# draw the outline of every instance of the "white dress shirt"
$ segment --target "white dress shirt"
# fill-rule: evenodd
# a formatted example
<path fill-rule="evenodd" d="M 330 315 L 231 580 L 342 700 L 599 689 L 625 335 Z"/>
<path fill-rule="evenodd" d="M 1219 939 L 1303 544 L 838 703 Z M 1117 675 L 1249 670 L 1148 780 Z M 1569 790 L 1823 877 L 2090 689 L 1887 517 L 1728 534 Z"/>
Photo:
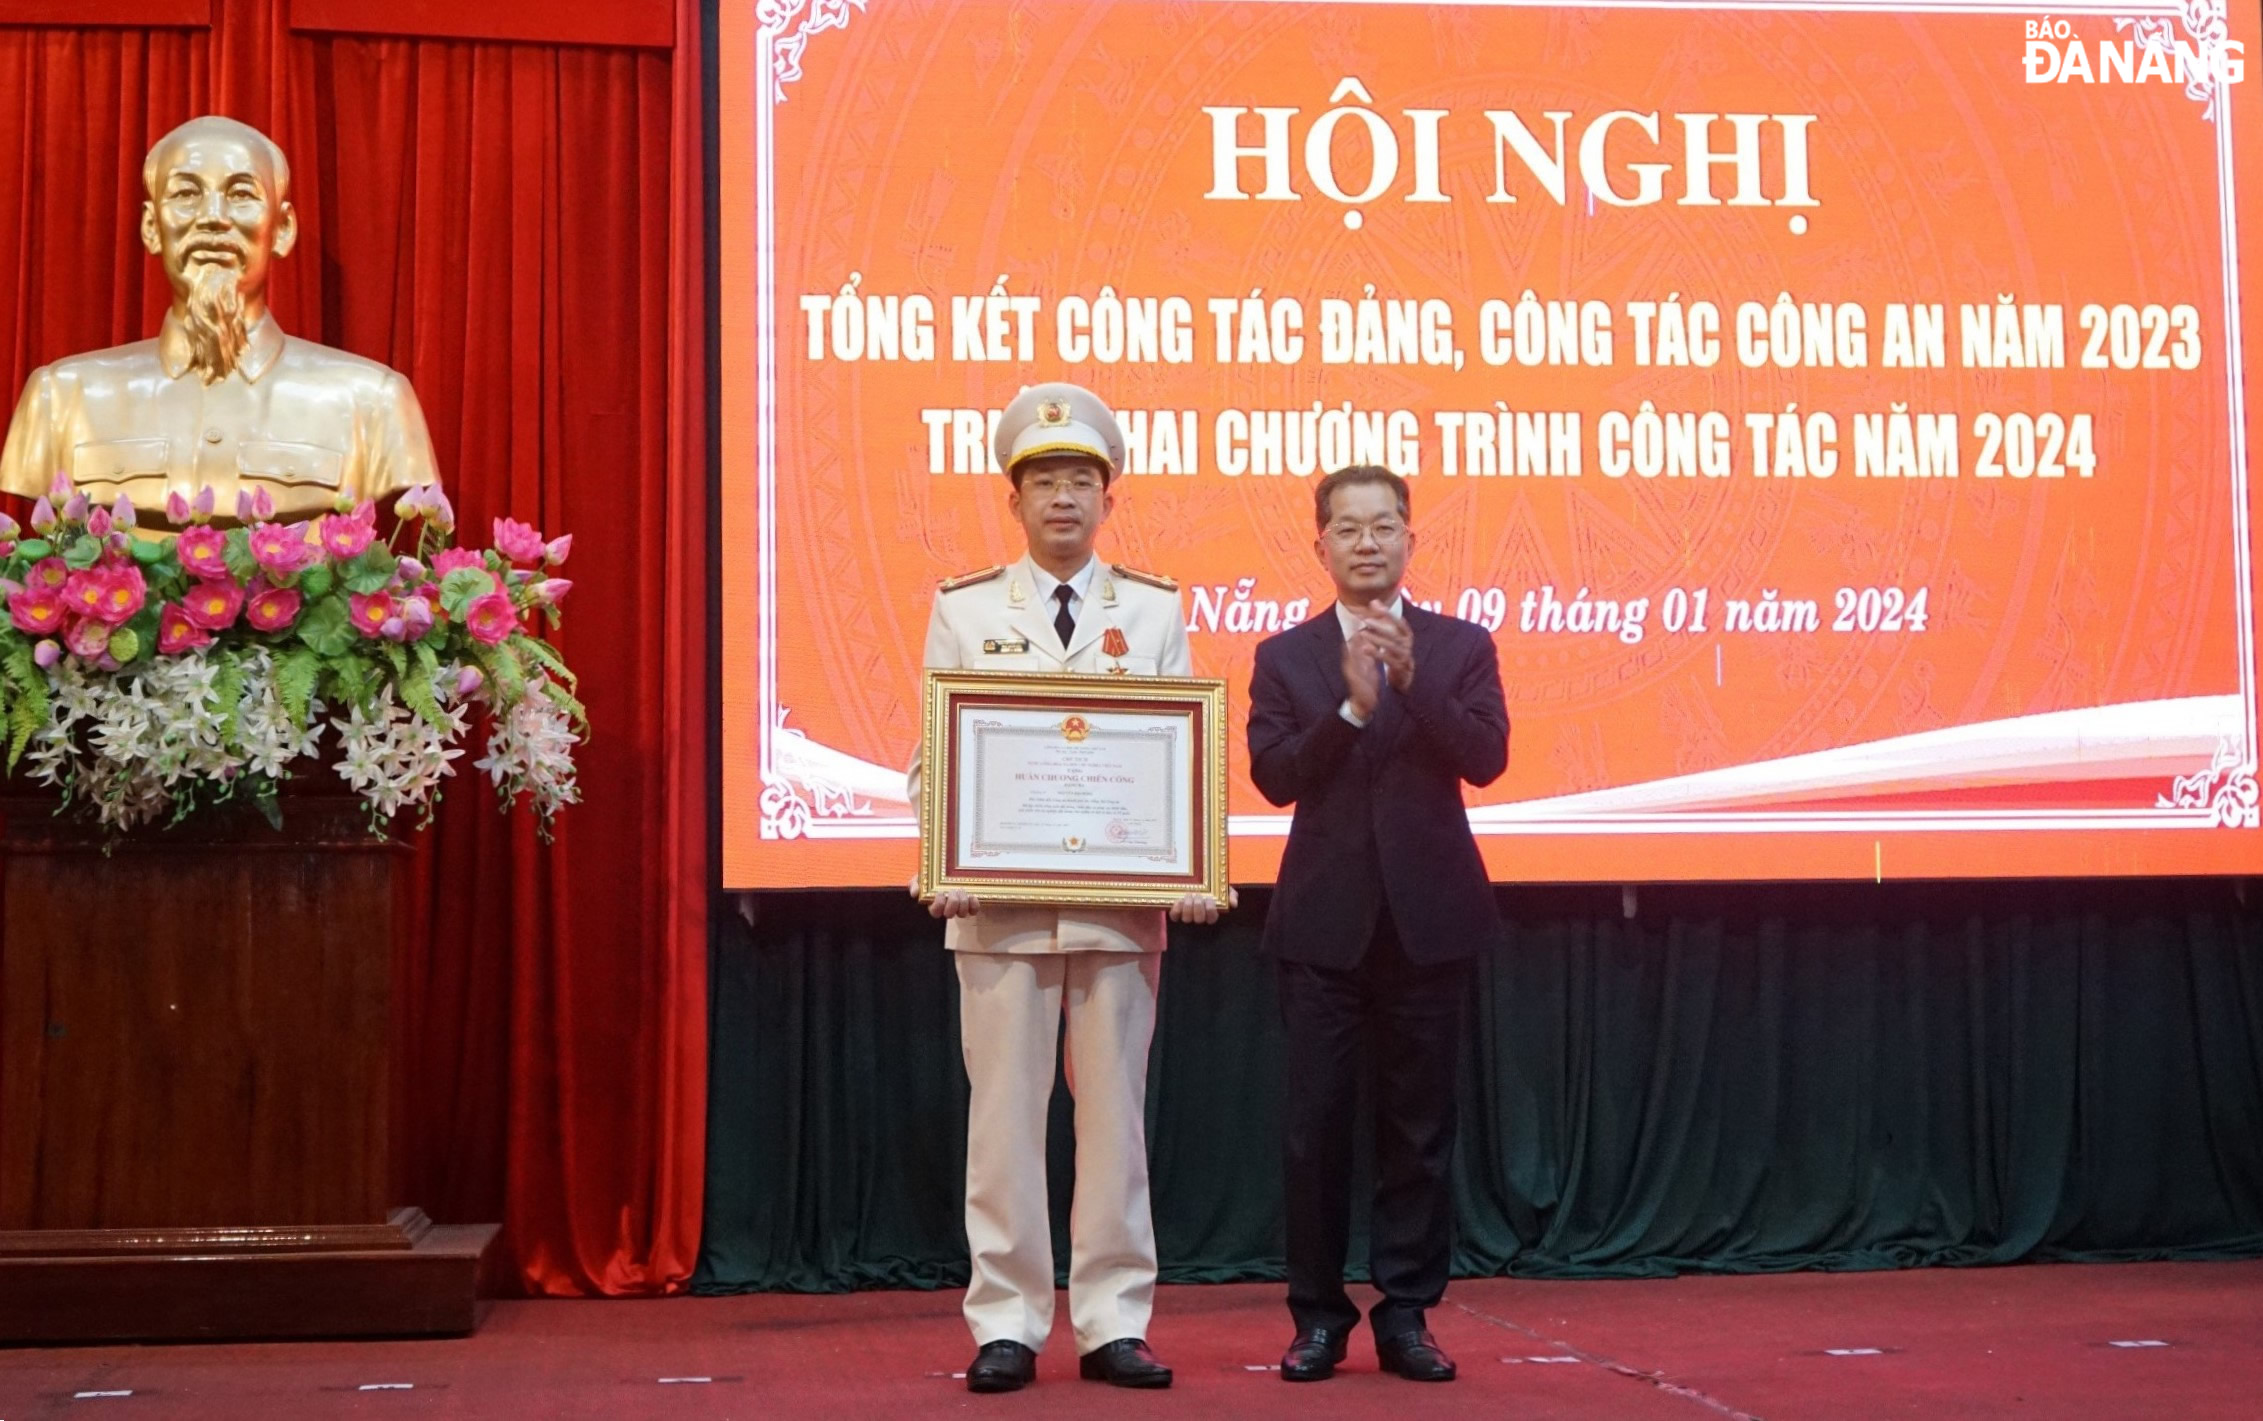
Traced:
<path fill-rule="evenodd" d="M 1095 555 L 1065 582 L 1072 592 L 1068 604 L 1072 620 L 1081 623 L 1083 607 L 1100 564 L 1099 558 Z M 1055 577 L 1031 558 L 1030 562 L 1036 586 L 1036 599 L 1049 622 L 1057 611 L 1056 589 L 1064 584 L 1063 580 Z"/>

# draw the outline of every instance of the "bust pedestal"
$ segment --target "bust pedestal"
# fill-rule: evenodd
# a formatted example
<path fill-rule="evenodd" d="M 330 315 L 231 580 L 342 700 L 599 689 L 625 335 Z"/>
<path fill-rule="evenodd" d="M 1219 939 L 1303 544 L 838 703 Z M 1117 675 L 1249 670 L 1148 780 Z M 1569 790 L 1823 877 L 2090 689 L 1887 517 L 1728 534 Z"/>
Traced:
<path fill-rule="evenodd" d="M 0 802 L 0 1342 L 448 1334 L 472 1330 L 480 1266 L 498 1226 L 440 1226 L 390 1198 L 390 1012 L 397 846 L 369 832 L 363 806 L 351 797 L 289 796 L 280 832 L 246 808 L 106 841 L 83 817 L 56 818 L 52 799 L 13 793 Z"/>

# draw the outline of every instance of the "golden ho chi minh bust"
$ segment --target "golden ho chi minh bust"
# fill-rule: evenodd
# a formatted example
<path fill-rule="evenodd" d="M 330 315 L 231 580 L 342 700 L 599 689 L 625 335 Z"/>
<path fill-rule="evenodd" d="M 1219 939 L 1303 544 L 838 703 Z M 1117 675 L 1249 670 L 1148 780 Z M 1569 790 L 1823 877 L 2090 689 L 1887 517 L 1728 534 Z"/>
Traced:
<path fill-rule="evenodd" d="M 284 334 L 267 305 L 271 260 L 289 254 L 297 235 L 286 157 L 262 132 L 229 118 L 208 116 L 191 120 L 160 139 L 145 159 L 141 241 L 162 263 L 174 296 L 157 338 L 62 359 L 31 374 L 0 451 L 0 488 L 29 497 L 43 493 L 59 470 L 99 505 L 125 494 L 149 526 L 163 526 L 168 493 L 190 500 L 209 487 L 217 510 L 233 510 L 238 489 L 268 491 L 282 520 L 328 512 L 342 497 L 355 501 L 438 479 L 429 437 L 413 391 L 403 376 L 374 361 Z"/>

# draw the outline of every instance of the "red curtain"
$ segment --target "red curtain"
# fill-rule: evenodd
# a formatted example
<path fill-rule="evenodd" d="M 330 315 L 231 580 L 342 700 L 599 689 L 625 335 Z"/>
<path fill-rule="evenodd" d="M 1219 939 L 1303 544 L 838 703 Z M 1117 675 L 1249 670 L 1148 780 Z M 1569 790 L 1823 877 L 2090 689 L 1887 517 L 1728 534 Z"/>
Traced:
<path fill-rule="evenodd" d="M 434 827 L 417 839 L 396 978 L 398 1196 L 444 1220 L 496 1220 L 524 1289 L 551 1295 L 654 1293 L 681 1287 L 697 1260 L 704 1148 L 707 855 L 707 576 L 697 3 L 679 3 L 676 52 L 383 38 L 293 33 L 284 0 L 217 0 L 210 30 L 0 28 L 0 383 L 10 404 L 34 364 L 153 333 L 169 292 L 136 239 L 142 157 L 155 137 L 195 113 L 224 112 L 265 129 L 288 154 L 302 238 L 278 269 L 274 306 L 286 330 L 392 364 L 414 382 L 465 527 L 505 513 L 576 537 L 562 647 L 580 675 L 595 734 L 580 756 L 583 797 L 545 849 L 524 815 L 500 816 L 464 760 Z"/>

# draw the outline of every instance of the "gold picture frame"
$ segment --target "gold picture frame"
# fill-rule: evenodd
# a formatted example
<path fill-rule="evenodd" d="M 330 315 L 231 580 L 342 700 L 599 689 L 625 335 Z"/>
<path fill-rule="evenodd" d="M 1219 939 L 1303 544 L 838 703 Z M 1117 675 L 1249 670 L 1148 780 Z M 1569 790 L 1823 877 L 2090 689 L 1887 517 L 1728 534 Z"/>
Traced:
<path fill-rule="evenodd" d="M 920 804 L 920 896 L 926 901 L 947 890 L 962 890 L 982 900 L 1127 908 L 1168 906 L 1189 893 L 1206 893 L 1224 905 L 1229 893 L 1226 811 L 1226 685 L 1217 678 L 927 671 L 923 685 Z"/>

